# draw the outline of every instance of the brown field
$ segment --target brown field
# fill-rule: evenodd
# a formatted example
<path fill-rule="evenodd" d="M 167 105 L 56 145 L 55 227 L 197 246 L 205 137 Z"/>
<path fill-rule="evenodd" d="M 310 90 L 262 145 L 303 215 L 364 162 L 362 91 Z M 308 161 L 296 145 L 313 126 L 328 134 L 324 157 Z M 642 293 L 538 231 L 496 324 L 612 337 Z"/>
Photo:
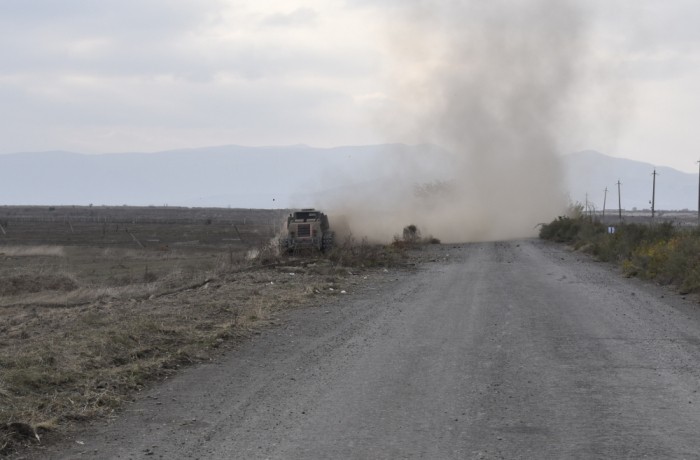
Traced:
<path fill-rule="evenodd" d="M 693 227 L 698 225 L 698 215 L 697 211 L 674 211 L 656 210 L 654 219 L 651 218 L 651 209 L 637 211 L 623 210 L 622 215 L 622 220 L 627 223 L 646 224 L 666 222 L 671 222 L 674 226 L 681 227 Z M 602 222 L 607 223 L 612 225 L 619 222 L 619 211 L 616 209 L 607 211 L 604 220 L 600 211 L 595 213 L 595 217 Z"/>
<path fill-rule="evenodd" d="M 32 206 L 0 206 L 0 244 L 5 245 L 19 244 L 24 245 L 76 245 L 83 246 L 164 249 L 173 249 L 182 247 L 215 248 L 226 246 L 251 246 L 266 240 L 278 232 L 288 211 L 282 210 L 229 209 L 219 208 L 142 207 L 72 206 L 46 207 Z"/>
<path fill-rule="evenodd" d="M 230 347 L 259 328 L 274 324 L 280 311 L 321 302 L 325 298 L 358 288 L 377 267 L 401 266 L 406 256 L 405 248 L 397 246 L 375 246 L 349 239 L 327 255 L 313 254 L 298 258 L 277 254 L 271 240 L 277 234 L 288 211 L 270 210 L 102 207 L 0 207 L 0 454 L 10 454 L 25 445 L 51 441 L 82 422 L 114 413 L 146 385 L 175 372 L 179 367 L 207 359 L 219 349 Z"/>

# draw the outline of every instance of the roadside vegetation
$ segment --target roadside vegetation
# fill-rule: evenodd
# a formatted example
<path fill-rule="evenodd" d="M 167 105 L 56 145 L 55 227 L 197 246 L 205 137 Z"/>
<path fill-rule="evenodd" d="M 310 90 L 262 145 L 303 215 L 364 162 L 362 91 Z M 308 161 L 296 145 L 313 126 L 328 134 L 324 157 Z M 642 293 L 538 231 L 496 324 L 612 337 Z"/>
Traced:
<path fill-rule="evenodd" d="M 113 414 L 155 380 L 167 378 L 183 366 L 205 361 L 265 327 L 276 324 L 280 311 L 317 304 L 359 288 L 366 280 L 391 268 L 398 269 L 408 266 L 408 251 L 430 241 L 416 237 L 416 226 L 408 226 L 407 240 L 397 237 L 393 244 L 383 245 L 347 237 L 328 253 L 282 254 L 275 239 L 253 247 L 227 248 L 198 247 L 178 249 L 20 245 L 0 245 L 0 457 L 24 445 L 37 444 L 59 437 L 76 424 Z"/>
<path fill-rule="evenodd" d="M 664 285 L 676 285 L 682 294 L 700 293 L 700 229 L 679 228 L 668 222 L 657 223 L 648 225 L 619 223 L 614 225 L 615 233 L 609 233 L 607 226 L 583 214 L 580 206 L 573 206 L 568 215 L 559 217 L 550 223 L 542 225 L 540 231 L 540 238 L 572 245 L 575 249 L 592 254 L 599 260 L 619 264 L 626 275 L 654 281 Z"/>
<path fill-rule="evenodd" d="M 439 244 L 442 242 L 437 238 L 436 238 L 431 235 L 423 237 L 419 228 L 415 225 L 412 224 L 405 227 L 404 228 L 401 236 L 397 235 L 394 236 L 394 240 L 391 246 L 398 248 L 414 248 L 429 244 Z"/>

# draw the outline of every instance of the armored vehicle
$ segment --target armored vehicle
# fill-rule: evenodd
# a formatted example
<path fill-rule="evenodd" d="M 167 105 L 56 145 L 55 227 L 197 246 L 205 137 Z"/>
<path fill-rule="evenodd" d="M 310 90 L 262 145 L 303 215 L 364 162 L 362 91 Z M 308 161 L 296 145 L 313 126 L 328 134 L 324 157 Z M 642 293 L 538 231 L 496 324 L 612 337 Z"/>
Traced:
<path fill-rule="evenodd" d="M 315 209 L 303 209 L 290 214 L 287 219 L 286 234 L 280 239 L 281 249 L 291 252 L 301 249 L 316 249 L 324 252 L 329 250 L 333 244 L 334 233 L 330 229 L 329 221 L 327 215 Z"/>

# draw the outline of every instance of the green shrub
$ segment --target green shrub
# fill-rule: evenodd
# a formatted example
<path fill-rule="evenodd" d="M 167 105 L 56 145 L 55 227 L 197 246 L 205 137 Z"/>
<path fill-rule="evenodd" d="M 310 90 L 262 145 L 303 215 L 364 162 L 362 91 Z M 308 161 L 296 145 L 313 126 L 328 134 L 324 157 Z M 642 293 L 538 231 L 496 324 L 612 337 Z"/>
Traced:
<path fill-rule="evenodd" d="M 540 229 L 540 238 L 554 241 L 579 245 L 587 243 L 597 235 L 605 232 L 603 225 L 588 218 L 581 216 L 576 217 L 560 216 L 549 224 L 542 225 Z"/>

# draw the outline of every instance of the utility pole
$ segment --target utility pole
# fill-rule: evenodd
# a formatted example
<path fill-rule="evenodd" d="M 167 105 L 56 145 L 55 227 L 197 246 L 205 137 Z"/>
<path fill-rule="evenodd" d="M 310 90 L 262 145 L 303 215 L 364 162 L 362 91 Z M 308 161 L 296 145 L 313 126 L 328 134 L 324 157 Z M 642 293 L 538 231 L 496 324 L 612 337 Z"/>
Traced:
<path fill-rule="evenodd" d="M 621 223 L 622 221 L 622 217 L 621 198 L 621 183 L 619 179 L 617 183 L 618 189 L 618 201 L 619 219 Z"/>
<path fill-rule="evenodd" d="M 698 201 L 698 224 L 700 227 L 700 161 L 696 162 L 699 164 L 699 184 Z"/>
<path fill-rule="evenodd" d="M 587 191 L 586 193 L 585 198 L 585 204 L 584 215 L 588 215 L 589 213 L 588 195 Z"/>
<path fill-rule="evenodd" d="M 604 200 L 602 212 L 602 217 L 603 223 L 605 219 L 606 203 L 608 188 L 606 187 L 604 192 Z"/>
<path fill-rule="evenodd" d="M 653 221 L 655 214 L 655 187 L 656 177 L 658 174 L 654 168 L 653 174 L 652 172 L 653 180 L 652 200 L 651 207 L 651 213 L 652 221 Z"/>

